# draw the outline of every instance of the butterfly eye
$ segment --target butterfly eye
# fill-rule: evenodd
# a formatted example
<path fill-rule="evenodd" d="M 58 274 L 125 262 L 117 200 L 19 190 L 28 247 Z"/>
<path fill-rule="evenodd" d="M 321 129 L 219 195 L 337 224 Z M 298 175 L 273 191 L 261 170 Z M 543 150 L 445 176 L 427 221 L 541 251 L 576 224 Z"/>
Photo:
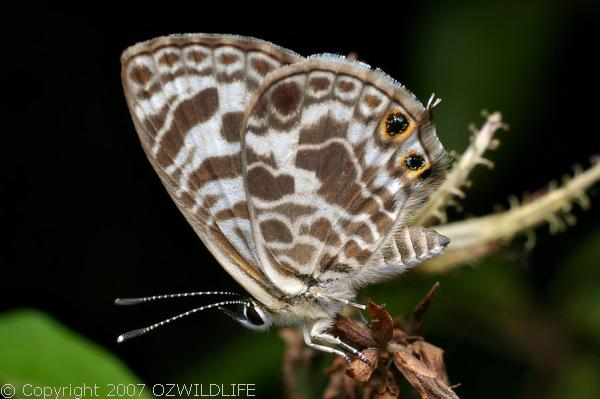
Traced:
<path fill-rule="evenodd" d="M 254 306 L 249 306 L 244 308 L 244 314 L 247 320 L 248 321 L 253 325 L 257 327 L 265 325 L 265 321 L 257 311 Z"/>
<path fill-rule="evenodd" d="M 399 112 L 394 112 L 389 115 L 386 119 L 385 125 L 386 133 L 392 137 L 399 134 L 403 133 L 407 130 L 410 125 L 408 118 L 403 114 Z"/>
<path fill-rule="evenodd" d="M 405 162 L 406 166 L 411 170 L 416 171 L 421 169 L 425 166 L 426 162 L 424 158 L 420 155 L 416 154 L 412 154 L 407 157 L 406 156 Z"/>

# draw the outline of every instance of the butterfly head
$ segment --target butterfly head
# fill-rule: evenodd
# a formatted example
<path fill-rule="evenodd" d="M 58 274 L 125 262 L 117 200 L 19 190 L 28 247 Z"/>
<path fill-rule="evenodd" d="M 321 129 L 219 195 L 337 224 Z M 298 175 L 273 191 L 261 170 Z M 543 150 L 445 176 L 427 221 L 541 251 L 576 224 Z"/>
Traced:
<path fill-rule="evenodd" d="M 220 310 L 244 326 L 253 330 L 261 331 L 269 328 L 273 321 L 269 313 L 265 311 L 263 306 L 250 299 L 249 299 L 243 304 L 237 306 L 235 310 L 223 307 L 219 307 Z"/>

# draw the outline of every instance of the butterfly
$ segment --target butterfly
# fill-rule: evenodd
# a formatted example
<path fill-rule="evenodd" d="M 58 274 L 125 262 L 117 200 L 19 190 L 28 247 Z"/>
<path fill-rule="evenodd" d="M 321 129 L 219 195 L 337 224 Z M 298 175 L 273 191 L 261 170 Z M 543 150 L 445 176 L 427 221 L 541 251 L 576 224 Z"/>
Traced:
<path fill-rule="evenodd" d="M 247 297 L 228 292 L 201 292 L 116 300 L 120 304 L 134 304 L 157 299 L 201 295 L 227 295 L 235 298 L 200 307 L 151 326 L 121 335 L 119 341 L 146 333 L 159 326 L 201 310 L 217 307 L 250 329 L 263 330 L 273 324 L 299 326 L 308 346 L 349 359 L 348 353 L 364 358 L 359 351 L 328 332 L 343 305 L 365 306 L 353 303 L 359 288 L 395 276 L 413 266 L 442 252 L 450 240 L 429 228 L 409 226 L 410 219 L 445 174 L 445 151 L 435 132 L 431 111 L 439 101 L 433 95 L 424 107 L 412 93 L 382 71 L 371 69 L 368 65 L 331 54 L 304 57 L 266 41 L 248 37 L 212 34 L 184 34 L 158 38 L 129 47 L 122 55 L 122 80 L 127 103 L 144 151 L 176 205 L 221 266 L 251 295 Z"/>

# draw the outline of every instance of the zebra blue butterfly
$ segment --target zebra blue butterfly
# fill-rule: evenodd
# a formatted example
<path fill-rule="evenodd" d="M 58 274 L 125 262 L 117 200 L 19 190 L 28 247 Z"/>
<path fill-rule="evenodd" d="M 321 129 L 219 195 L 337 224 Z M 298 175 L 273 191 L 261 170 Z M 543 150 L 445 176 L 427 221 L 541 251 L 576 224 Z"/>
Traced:
<path fill-rule="evenodd" d="M 142 147 L 175 204 L 222 267 L 249 293 L 248 297 L 227 292 L 206 292 L 116 300 L 123 305 L 170 297 L 200 295 L 219 295 L 231 298 L 193 310 L 148 327 L 122 335 L 120 341 L 149 331 L 178 318 L 209 308 L 218 308 L 248 327 L 261 330 L 273 325 L 295 325 L 302 329 L 307 346 L 349 358 L 348 353 L 363 358 L 359 351 L 327 332 L 343 306 L 352 305 L 359 288 L 394 276 L 442 252 L 449 240 L 431 229 L 411 226 L 409 220 L 445 174 L 445 151 L 436 134 L 431 111 L 438 101 L 433 96 L 425 107 L 408 90 L 380 70 L 330 54 L 306 57 L 262 40 L 232 35 L 184 34 L 157 38 L 128 48 L 122 55 L 122 78 L 125 95 Z"/>

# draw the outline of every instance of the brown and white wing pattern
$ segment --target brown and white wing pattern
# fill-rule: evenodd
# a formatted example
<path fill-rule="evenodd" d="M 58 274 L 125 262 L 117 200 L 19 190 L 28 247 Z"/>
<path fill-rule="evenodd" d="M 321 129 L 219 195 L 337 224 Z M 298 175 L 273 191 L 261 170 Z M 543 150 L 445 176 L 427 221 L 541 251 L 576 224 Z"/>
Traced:
<path fill-rule="evenodd" d="M 385 249 L 387 261 L 394 262 L 387 238 L 404 224 L 410 205 L 422 200 L 438 169 L 443 151 L 430 120 L 430 113 L 405 89 L 382 72 L 373 70 L 363 64 L 349 62 L 334 56 L 320 56 L 279 69 L 265 78 L 246 113 L 243 146 L 244 177 L 257 252 L 265 275 L 289 295 L 297 295 L 316 282 L 347 280 L 348 287 L 361 285 L 372 279 L 362 271 L 374 255 L 380 260 Z"/>
<path fill-rule="evenodd" d="M 122 77 L 125 93 L 132 117 L 146 154 L 172 198 L 204 243 L 227 271 L 258 300 L 269 306 L 275 306 L 280 291 L 266 279 L 259 265 L 259 258 L 255 248 L 247 208 L 240 153 L 240 131 L 244 109 L 258 86 L 267 74 L 285 65 L 303 60 L 300 56 L 267 42 L 245 37 L 217 35 L 190 34 L 164 37 L 135 45 L 122 54 Z"/>

